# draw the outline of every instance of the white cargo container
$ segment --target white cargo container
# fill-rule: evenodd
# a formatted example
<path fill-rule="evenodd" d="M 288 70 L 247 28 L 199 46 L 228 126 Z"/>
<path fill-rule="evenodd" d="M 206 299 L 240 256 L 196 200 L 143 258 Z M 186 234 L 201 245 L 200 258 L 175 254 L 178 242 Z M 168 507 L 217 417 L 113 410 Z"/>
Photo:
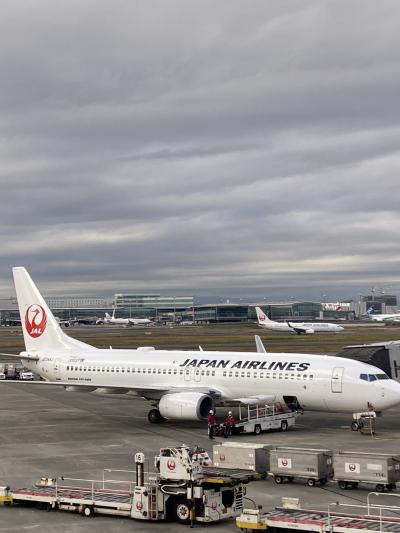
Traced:
<path fill-rule="evenodd" d="M 318 482 L 323 485 L 333 476 L 332 455 L 332 451 L 324 449 L 278 447 L 270 451 L 270 466 L 269 473 L 274 477 L 275 482 L 279 484 L 286 480 L 290 482 L 297 478 L 301 478 L 306 480 L 308 486 L 312 487 Z"/>
<path fill-rule="evenodd" d="M 259 473 L 266 473 L 269 469 L 269 451 L 272 447 L 271 445 L 239 442 L 227 442 L 213 446 L 213 466 L 221 468 L 238 469 L 248 470 Z"/>
<path fill-rule="evenodd" d="M 359 483 L 368 484 L 372 484 L 377 492 L 382 492 L 386 489 L 390 491 L 396 488 L 396 482 L 400 481 L 400 455 L 391 454 L 369 453 L 346 451 L 339 451 L 334 454 L 333 458 L 334 480 L 338 482 L 339 487 L 343 489 L 352 488 L 357 488 Z"/>

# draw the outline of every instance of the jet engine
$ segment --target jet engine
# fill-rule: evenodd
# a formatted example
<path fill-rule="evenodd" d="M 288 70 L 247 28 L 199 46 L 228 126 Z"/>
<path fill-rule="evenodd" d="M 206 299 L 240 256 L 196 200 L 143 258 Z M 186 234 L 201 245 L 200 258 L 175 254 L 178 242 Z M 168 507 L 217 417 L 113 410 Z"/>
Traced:
<path fill-rule="evenodd" d="M 211 397 L 206 394 L 198 392 L 181 392 L 177 393 L 169 393 L 164 395 L 160 400 L 158 407 L 160 413 L 164 418 L 188 420 L 202 420 L 206 419 L 210 410 L 213 409 L 213 402 Z"/>
<path fill-rule="evenodd" d="M 314 329 L 308 328 L 310 329 L 306 329 L 305 332 L 307 334 L 313 334 L 315 333 Z"/>

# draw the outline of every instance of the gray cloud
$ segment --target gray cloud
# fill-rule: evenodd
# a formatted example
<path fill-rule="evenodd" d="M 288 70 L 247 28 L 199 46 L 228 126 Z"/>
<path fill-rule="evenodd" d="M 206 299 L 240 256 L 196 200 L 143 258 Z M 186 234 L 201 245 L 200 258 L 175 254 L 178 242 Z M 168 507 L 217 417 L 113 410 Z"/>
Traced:
<path fill-rule="evenodd" d="M 180 289 L 192 293 L 197 291 L 313 297 L 321 292 L 344 295 L 366 291 L 370 285 L 390 284 L 396 292 L 400 282 L 400 258 L 398 253 L 400 133 L 398 99 L 400 72 L 397 55 L 399 5 L 394 1 L 297 1 L 237 3 L 151 0 L 145 3 L 103 0 L 58 2 L 33 0 L 22 3 L 3 1 L 0 23 L 0 68 L 3 75 L 0 90 L 0 294 L 12 292 L 10 266 L 24 263 L 45 290 L 56 292 Z"/>

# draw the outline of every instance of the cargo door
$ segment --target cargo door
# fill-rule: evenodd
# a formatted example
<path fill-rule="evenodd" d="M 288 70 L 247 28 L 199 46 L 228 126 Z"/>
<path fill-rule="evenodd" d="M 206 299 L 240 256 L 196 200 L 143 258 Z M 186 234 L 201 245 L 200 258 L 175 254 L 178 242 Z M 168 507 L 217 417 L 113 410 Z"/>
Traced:
<path fill-rule="evenodd" d="M 334 393 L 342 393 L 342 380 L 344 371 L 344 367 L 334 367 L 332 372 L 331 385 L 331 391 Z"/>

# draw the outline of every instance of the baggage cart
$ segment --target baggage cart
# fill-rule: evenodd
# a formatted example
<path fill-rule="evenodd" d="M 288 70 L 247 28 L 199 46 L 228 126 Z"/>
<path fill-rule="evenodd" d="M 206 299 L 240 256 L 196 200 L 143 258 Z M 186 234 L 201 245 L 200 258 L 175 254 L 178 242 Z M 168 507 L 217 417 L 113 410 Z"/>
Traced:
<path fill-rule="evenodd" d="M 334 452 L 333 459 L 334 479 L 341 489 L 356 488 L 361 484 L 372 485 L 377 492 L 390 491 L 396 488 L 396 484 L 400 479 L 400 455 L 392 454 L 370 453 L 347 451 Z"/>
<path fill-rule="evenodd" d="M 296 478 L 305 480 L 308 486 L 313 487 L 318 481 L 322 486 L 333 476 L 332 457 L 332 451 L 324 449 L 301 448 L 285 447 L 278 447 L 270 451 L 270 470 L 269 474 L 273 476 L 276 483 L 279 484 L 285 481 L 291 482 Z"/>
<path fill-rule="evenodd" d="M 213 446 L 213 466 L 221 468 L 233 469 L 237 468 L 251 471 L 259 473 L 266 473 L 269 469 L 269 450 L 273 447 L 270 445 L 250 443 L 245 443 L 229 441 L 219 444 Z"/>
<path fill-rule="evenodd" d="M 239 404 L 239 421 L 234 426 L 233 433 L 253 433 L 258 435 L 263 431 L 276 430 L 285 431 L 295 425 L 298 412 L 290 410 L 284 407 L 279 402 L 272 405 L 260 404 L 243 406 Z"/>

